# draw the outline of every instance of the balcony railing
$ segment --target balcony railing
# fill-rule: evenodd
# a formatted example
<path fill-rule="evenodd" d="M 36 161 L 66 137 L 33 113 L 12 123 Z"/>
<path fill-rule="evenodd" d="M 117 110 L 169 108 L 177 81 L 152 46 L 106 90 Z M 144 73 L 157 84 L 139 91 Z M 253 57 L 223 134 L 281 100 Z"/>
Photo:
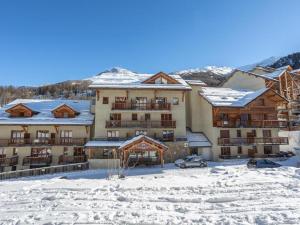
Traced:
<path fill-rule="evenodd" d="M 60 155 L 59 158 L 59 164 L 64 164 L 79 163 L 85 162 L 87 161 L 87 157 L 84 155 L 76 156 Z"/>
<path fill-rule="evenodd" d="M 52 155 L 47 155 L 43 156 L 27 156 L 24 158 L 23 159 L 23 165 L 32 165 L 39 166 L 50 165 L 52 162 Z"/>
<path fill-rule="evenodd" d="M 19 158 L 17 155 L 15 156 L 0 158 L 0 167 L 3 167 L 14 166 L 18 164 L 18 160 Z"/>
<path fill-rule="evenodd" d="M 112 110 L 170 110 L 171 108 L 171 104 L 169 103 L 139 103 L 127 102 L 125 103 L 113 103 L 112 106 Z"/>
<path fill-rule="evenodd" d="M 163 120 L 161 121 L 130 121 L 116 120 L 112 120 L 110 121 L 106 121 L 106 128 L 176 128 L 176 121 Z"/>
<path fill-rule="evenodd" d="M 288 127 L 288 121 L 278 120 L 262 120 L 244 121 L 234 120 L 231 120 L 227 121 L 217 121 L 217 127 L 222 127 L 237 128 L 241 127 L 246 128 L 283 128 Z"/>
<path fill-rule="evenodd" d="M 248 137 L 250 138 L 219 138 L 218 141 L 218 145 L 226 146 L 245 145 L 265 144 L 276 145 L 286 145 L 290 142 L 288 142 L 288 137 L 268 137 L 256 138 L 252 138 Z"/>
<path fill-rule="evenodd" d="M 87 141 L 87 139 L 85 138 L 59 138 L 55 139 L 47 138 L 12 138 L 10 139 L 0 139 L 0 146 L 4 147 L 11 146 L 23 146 L 27 145 L 34 146 L 56 145 L 70 145 L 83 146 Z"/>

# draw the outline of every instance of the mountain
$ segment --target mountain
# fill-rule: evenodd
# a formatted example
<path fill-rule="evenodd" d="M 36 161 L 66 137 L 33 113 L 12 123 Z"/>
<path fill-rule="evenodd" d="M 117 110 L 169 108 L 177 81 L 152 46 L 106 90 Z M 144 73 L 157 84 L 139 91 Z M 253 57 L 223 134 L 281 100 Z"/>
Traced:
<path fill-rule="evenodd" d="M 209 86 L 217 86 L 226 79 L 227 75 L 231 73 L 233 69 L 229 67 L 222 67 L 210 66 L 206 66 L 208 67 L 192 69 L 178 71 L 174 73 L 180 75 L 183 79 L 188 80 L 200 80 L 204 82 Z"/>
<path fill-rule="evenodd" d="M 281 58 L 279 57 L 275 57 L 273 56 L 263 60 L 256 63 L 251 64 L 239 67 L 238 69 L 245 71 L 248 71 L 256 67 L 256 66 L 267 67 L 273 64 L 279 60 Z"/>
<path fill-rule="evenodd" d="M 300 67 L 300 52 L 295 52 L 297 53 L 290 54 L 287 56 L 282 57 L 277 60 L 268 66 L 275 68 L 278 68 L 284 66 L 290 65 L 293 69 L 299 69 Z"/>

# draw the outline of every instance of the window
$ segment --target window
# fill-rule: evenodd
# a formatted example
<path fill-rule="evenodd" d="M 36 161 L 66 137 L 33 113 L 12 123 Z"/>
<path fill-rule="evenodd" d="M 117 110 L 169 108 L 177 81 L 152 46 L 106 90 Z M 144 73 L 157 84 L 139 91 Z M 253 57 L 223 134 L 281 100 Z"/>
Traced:
<path fill-rule="evenodd" d="M 72 131 L 70 130 L 62 130 L 60 133 L 60 137 L 63 138 L 72 138 Z"/>
<path fill-rule="evenodd" d="M 139 118 L 136 117 L 138 117 L 136 113 L 133 113 L 132 116 L 132 120 L 135 121 Z"/>
<path fill-rule="evenodd" d="M 263 137 L 271 137 L 271 130 L 263 130 Z"/>
<path fill-rule="evenodd" d="M 136 97 L 136 103 L 141 104 L 146 104 L 147 102 L 147 98 L 145 97 Z"/>
<path fill-rule="evenodd" d="M 62 130 L 60 133 L 60 137 L 61 143 L 71 143 L 72 141 L 72 131 L 70 130 Z"/>
<path fill-rule="evenodd" d="M 115 139 L 119 138 L 119 131 L 117 130 L 113 130 L 115 131 L 107 131 L 107 135 L 108 139 L 114 139 L 117 138 Z"/>
<path fill-rule="evenodd" d="M 135 134 L 136 136 L 143 135 L 147 135 L 147 131 L 145 130 L 136 130 Z"/>
<path fill-rule="evenodd" d="M 155 84 L 168 84 L 168 82 L 165 78 L 161 77 L 160 77 L 155 80 Z"/>
<path fill-rule="evenodd" d="M 37 138 L 40 139 L 46 139 L 50 137 L 49 131 L 46 131 L 41 130 L 37 131 Z"/>
<path fill-rule="evenodd" d="M 237 137 L 241 137 L 241 130 L 237 130 Z"/>
<path fill-rule="evenodd" d="M 242 147 L 240 146 L 238 146 L 237 154 L 238 152 L 238 154 L 242 154 Z"/>
<path fill-rule="evenodd" d="M 109 98 L 107 97 L 103 97 L 103 104 L 109 104 Z"/>
<path fill-rule="evenodd" d="M 231 155 L 231 151 L 230 147 L 221 147 L 221 155 L 227 155 L 225 156 Z"/>
<path fill-rule="evenodd" d="M 167 99 L 164 97 L 156 97 L 155 100 L 155 102 L 159 104 L 163 104 L 167 102 Z"/>
<path fill-rule="evenodd" d="M 165 130 L 162 132 L 163 138 L 163 140 L 166 141 L 173 141 L 174 139 L 174 131 L 172 130 Z"/>
<path fill-rule="evenodd" d="M 63 150 L 63 155 L 67 156 L 68 154 L 68 147 L 64 147 Z"/>
<path fill-rule="evenodd" d="M 115 103 L 125 103 L 127 101 L 127 97 L 115 97 Z"/>
<path fill-rule="evenodd" d="M 36 157 L 45 157 L 51 155 L 51 149 L 45 148 L 32 148 L 31 151 L 31 156 Z"/>
<path fill-rule="evenodd" d="M 63 114 L 63 118 L 69 118 L 69 113 L 68 112 L 64 112 Z"/>
<path fill-rule="evenodd" d="M 272 146 L 264 146 L 264 154 L 268 155 L 271 154 L 272 154 Z"/>
<path fill-rule="evenodd" d="M 0 158 L 4 158 L 5 156 L 5 149 L 4 148 L 0 148 Z"/>
<path fill-rule="evenodd" d="M 177 97 L 173 97 L 172 100 L 173 105 L 179 105 L 179 98 Z"/>
<path fill-rule="evenodd" d="M 110 116 L 110 120 L 121 120 L 121 114 L 119 113 L 111 113 Z"/>
<path fill-rule="evenodd" d="M 73 155 L 76 156 L 81 156 L 85 155 L 84 149 L 81 147 L 74 147 L 73 151 Z"/>
<path fill-rule="evenodd" d="M 230 134 L 229 130 L 220 130 L 220 138 L 230 138 Z"/>
<path fill-rule="evenodd" d="M 146 121 L 150 121 L 151 120 L 151 116 L 150 113 L 146 113 L 145 115 L 145 119 Z"/>
<path fill-rule="evenodd" d="M 24 137 L 24 132 L 22 131 L 17 131 L 15 130 L 11 132 L 11 137 L 14 139 L 23 139 Z"/>

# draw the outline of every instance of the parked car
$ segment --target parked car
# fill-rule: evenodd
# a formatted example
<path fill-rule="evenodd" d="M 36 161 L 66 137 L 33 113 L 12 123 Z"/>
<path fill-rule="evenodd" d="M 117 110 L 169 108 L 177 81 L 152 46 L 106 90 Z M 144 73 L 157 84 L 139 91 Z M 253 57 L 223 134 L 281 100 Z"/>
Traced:
<path fill-rule="evenodd" d="M 185 168 L 202 167 L 207 167 L 207 162 L 200 156 L 194 155 L 190 155 L 192 156 L 187 156 L 186 158 L 177 160 L 175 161 L 175 165 L 181 168 Z"/>
<path fill-rule="evenodd" d="M 266 159 L 250 159 L 247 164 L 247 167 L 250 168 L 274 168 L 281 167 L 281 165 L 270 160 Z"/>
<path fill-rule="evenodd" d="M 281 152 L 277 153 L 277 157 L 291 157 L 296 155 L 291 151 L 286 151 L 288 152 L 283 151 L 279 151 Z"/>

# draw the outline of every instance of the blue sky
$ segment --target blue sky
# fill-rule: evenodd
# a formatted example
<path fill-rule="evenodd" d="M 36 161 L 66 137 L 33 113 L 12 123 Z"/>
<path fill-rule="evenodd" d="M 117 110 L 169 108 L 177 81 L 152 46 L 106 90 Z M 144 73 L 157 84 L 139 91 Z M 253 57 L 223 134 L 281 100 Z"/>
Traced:
<path fill-rule="evenodd" d="M 79 79 L 91 76 L 114 66 L 120 66 L 134 71 L 154 73 L 161 70 L 167 72 L 210 65 L 235 67 L 256 62 L 271 56 L 279 56 L 294 52 L 300 51 L 300 32 L 298 28 L 300 20 L 300 0 L 253 0 L 249 1 L 233 0 L 104 0 L 25 0 L 1 0 L 0 5 L 0 85 L 35 85 L 56 82 L 69 79 Z"/>

